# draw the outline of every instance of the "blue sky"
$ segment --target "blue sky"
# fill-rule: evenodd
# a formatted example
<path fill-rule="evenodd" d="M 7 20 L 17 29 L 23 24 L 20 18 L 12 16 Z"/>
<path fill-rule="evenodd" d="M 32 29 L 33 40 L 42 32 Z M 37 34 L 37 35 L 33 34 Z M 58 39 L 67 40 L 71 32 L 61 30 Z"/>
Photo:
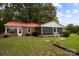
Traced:
<path fill-rule="evenodd" d="M 56 3 L 58 4 L 54 4 L 57 8 L 57 16 L 61 24 L 66 25 L 71 23 L 77 25 L 79 25 L 79 3 Z"/>

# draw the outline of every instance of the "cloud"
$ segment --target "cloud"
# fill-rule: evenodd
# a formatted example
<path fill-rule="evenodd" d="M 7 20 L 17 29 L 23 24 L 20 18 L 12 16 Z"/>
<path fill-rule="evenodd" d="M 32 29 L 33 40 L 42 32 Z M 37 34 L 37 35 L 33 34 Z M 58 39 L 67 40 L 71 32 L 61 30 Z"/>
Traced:
<path fill-rule="evenodd" d="M 62 8 L 62 5 L 58 3 L 53 3 L 53 5 L 57 7 Z"/>
<path fill-rule="evenodd" d="M 73 16 L 70 14 L 64 15 L 68 18 L 71 18 Z"/>
<path fill-rule="evenodd" d="M 78 10 L 74 9 L 73 11 L 74 13 L 78 13 Z"/>
<path fill-rule="evenodd" d="M 74 6 L 78 6 L 78 3 L 74 3 Z"/>
<path fill-rule="evenodd" d="M 70 10 L 66 10 L 66 13 L 70 13 Z"/>
<path fill-rule="evenodd" d="M 57 12 L 57 17 L 59 17 L 59 18 L 63 16 L 63 14 L 59 12 Z"/>

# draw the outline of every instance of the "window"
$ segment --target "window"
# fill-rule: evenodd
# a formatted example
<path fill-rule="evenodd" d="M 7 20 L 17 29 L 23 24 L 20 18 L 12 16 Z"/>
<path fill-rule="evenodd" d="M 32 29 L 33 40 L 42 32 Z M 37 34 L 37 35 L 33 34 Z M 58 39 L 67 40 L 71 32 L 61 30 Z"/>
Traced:
<path fill-rule="evenodd" d="M 52 35 L 53 31 L 52 27 L 42 27 L 42 33 L 45 35 Z"/>
<path fill-rule="evenodd" d="M 17 33 L 17 28 L 7 28 L 7 33 Z"/>
<path fill-rule="evenodd" d="M 10 33 L 17 33 L 17 29 L 15 28 L 10 28 Z"/>
<path fill-rule="evenodd" d="M 31 32 L 31 28 L 27 28 L 29 29 L 26 31 Z"/>

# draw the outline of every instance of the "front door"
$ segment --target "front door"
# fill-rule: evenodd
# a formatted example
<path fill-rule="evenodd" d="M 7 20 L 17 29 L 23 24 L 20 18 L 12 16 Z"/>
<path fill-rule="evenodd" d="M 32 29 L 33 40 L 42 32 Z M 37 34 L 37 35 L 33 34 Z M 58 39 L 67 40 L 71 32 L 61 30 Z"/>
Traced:
<path fill-rule="evenodd" d="M 53 29 L 53 35 L 56 36 L 57 36 L 57 28 L 55 26 Z"/>
<path fill-rule="evenodd" d="M 18 36 L 22 36 L 22 29 L 20 27 L 18 30 Z"/>

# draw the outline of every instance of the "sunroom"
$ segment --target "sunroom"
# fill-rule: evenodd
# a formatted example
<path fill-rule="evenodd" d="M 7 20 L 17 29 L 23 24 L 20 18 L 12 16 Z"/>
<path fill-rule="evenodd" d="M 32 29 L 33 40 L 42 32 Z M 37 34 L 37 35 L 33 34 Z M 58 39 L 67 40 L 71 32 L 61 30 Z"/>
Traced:
<path fill-rule="evenodd" d="M 51 36 L 49 35 L 56 36 L 61 36 L 59 35 L 63 32 L 64 26 L 63 26 L 56 22 L 53 21 L 40 25 L 40 33 L 43 37 L 44 35 Z"/>

